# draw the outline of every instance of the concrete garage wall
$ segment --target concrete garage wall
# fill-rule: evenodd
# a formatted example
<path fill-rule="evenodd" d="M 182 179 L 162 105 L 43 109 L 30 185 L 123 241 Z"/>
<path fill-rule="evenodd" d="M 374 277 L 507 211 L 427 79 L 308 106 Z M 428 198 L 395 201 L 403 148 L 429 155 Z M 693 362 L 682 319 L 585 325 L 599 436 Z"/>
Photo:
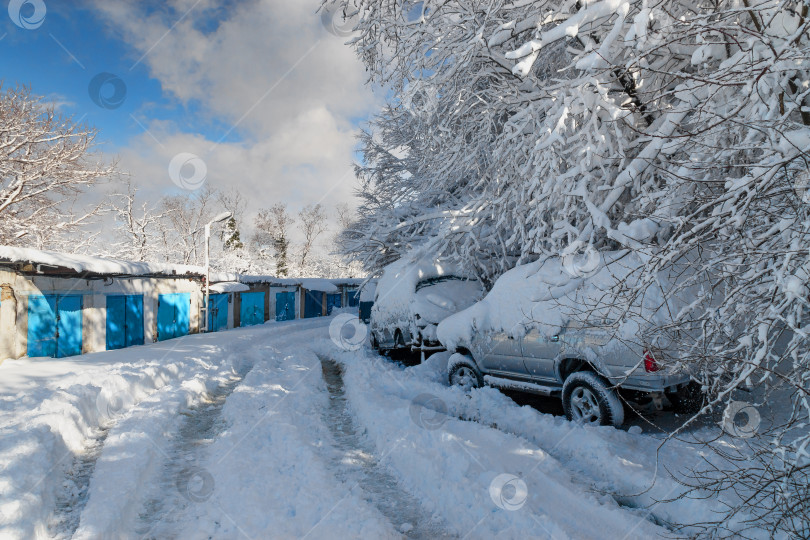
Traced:
<path fill-rule="evenodd" d="M 191 301 L 189 320 L 189 333 L 198 333 L 200 326 L 200 309 L 204 298 L 199 282 L 189 278 L 157 278 L 147 277 L 87 279 L 24 275 L 5 269 L 0 269 L 0 361 L 27 355 L 28 315 L 28 299 L 30 295 L 67 294 L 82 296 L 82 353 L 106 350 L 106 300 L 108 295 L 144 295 L 144 339 L 146 343 L 155 342 L 157 335 L 157 311 L 159 295 L 173 293 L 190 293 Z"/>
<path fill-rule="evenodd" d="M 11 283 L 14 274 L 0 270 L 0 363 L 5 358 L 14 358 L 18 357 L 18 338 L 17 334 L 18 314 L 18 300 Z"/>

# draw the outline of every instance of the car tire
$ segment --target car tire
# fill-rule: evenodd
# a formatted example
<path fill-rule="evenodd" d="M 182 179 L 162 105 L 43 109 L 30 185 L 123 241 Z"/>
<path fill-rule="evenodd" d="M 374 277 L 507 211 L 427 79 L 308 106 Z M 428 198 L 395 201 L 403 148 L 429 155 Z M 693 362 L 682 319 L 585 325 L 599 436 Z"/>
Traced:
<path fill-rule="evenodd" d="M 405 349 L 406 346 L 402 331 L 400 329 L 396 329 L 394 336 L 394 349 Z"/>
<path fill-rule="evenodd" d="M 476 388 L 481 388 L 484 384 L 483 378 L 479 370 L 471 358 L 463 356 L 463 359 L 454 361 L 452 356 L 448 372 L 448 381 L 451 386 L 458 386 L 467 391 Z"/>
<path fill-rule="evenodd" d="M 604 378 L 591 371 L 580 371 L 572 374 L 566 379 L 563 385 L 562 398 L 564 412 L 568 420 L 584 424 L 621 426 L 624 421 L 624 408 L 616 392 L 608 384 Z"/>

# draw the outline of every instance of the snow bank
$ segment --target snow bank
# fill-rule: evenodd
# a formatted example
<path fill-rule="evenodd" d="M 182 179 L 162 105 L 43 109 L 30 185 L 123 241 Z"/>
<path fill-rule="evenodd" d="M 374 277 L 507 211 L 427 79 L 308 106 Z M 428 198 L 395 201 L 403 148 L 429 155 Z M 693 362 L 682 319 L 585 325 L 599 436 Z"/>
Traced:
<path fill-rule="evenodd" d="M 639 279 L 643 270 L 643 262 L 635 255 L 624 252 L 593 253 L 561 258 L 546 258 L 533 263 L 519 266 L 503 274 L 481 302 L 442 321 L 438 328 L 438 337 L 444 346 L 453 351 L 459 345 L 468 347 L 476 333 L 493 332 L 505 332 L 515 337 L 522 337 L 529 329 L 536 328 L 548 336 L 557 335 L 569 321 L 582 319 L 598 325 L 617 324 L 618 335 L 629 340 L 637 337 L 642 330 L 645 321 L 663 320 L 667 313 L 662 307 L 666 305 L 662 291 L 668 287 L 661 277 L 657 286 L 649 288 L 643 298 L 631 305 L 618 305 L 614 303 L 613 288 L 624 280 Z"/>
<path fill-rule="evenodd" d="M 379 450 L 388 452 L 386 463 L 408 488 L 456 527 L 460 537 L 468 533 L 470 538 L 510 537 L 605 538 L 650 538 L 674 534 L 651 523 L 709 522 L 735 498 L 734 493 L 713 494 L 695 493 L 692 499 L 680 496 L 688 489 L 672 475 L 685 475 L 697 467 L 728 466 L 705 452 L 703 441 L 716 441 L 730 450 L 744 451 L 746 441 L 720 435 L 717 426 L 701 428 L 661 445 L 664 435 L 642 434 L 638 426 L 630 432 L 608 426 L 582 426 L 516 403 L 497 389 L 486 387 L 467 393 L 446 384 L 448 353 L 433 356 L 424 364 L 406 370 L 366 350 L 355 353 L 338 352 L 330 342 L 314 342 L 313 347 L 341 361 L 345 369 L 344 379 L 351 406 Z M 529 498 L 521 512 L 504 512 L 486 495 L 493 477 L 504 472 L 520 477 L 526 484 Z M 748 529 L 748 515 L 741 514 L 725 525 L 732 531 L 743 530 L 752 538 L 768 538 L 768 532 Z M 519 516 L 522 511 L 532 515 L 531 522 Z M 475 525 L 485 515 L 484 523 Z"/>
<path fill-rule="evenodd" d="M 198 339 L 199 347 L 212 351 L 207 354 L 190 354 L 188 338 L 182 338 L 167 344 L 133 348 L 54 360 L 41 358 L 5 361 L 0 368 L 0 527 L 9 538 L 24 538 L 46 536 L 47 524 L 55 499 L 76 457 L 81 456 L 88 445 L 102 435 L 100 428 L 108 426 L 142 401 L 160 389 L 199 376 L 207 371 L 218 350 L 211 339 Z"/>
<path fill-rule="evenodd" d="M 575 471 L 581 463 L 565 463 L 555 456 L 558 445 L 571 438 L 569 447 L 581 448 L 580 459 L 589 460 L 589 454 L 605 446 L 603 435 L 616 432 L 611 428 L 585 429 L 527 408 L 519 408 L 494 388 L 478 392 L 486 402 L 476 402 L 485 411 L 517 424 L 531 416 L 540 418 L 542 427 L 553 427 L 557 441 L 538 445 L 529 439 L 475 422 L 461 421 L 459 417 L 471 411 L 470 399 L 462 392 L 440 382 L 447 355 L 412 369 L 403 370 L 377 356 L 340 352 L 329 342 L 318 342 L 312 346 L 342 362 L 347 395 L 352 408 L 384 462 L 405 488 L 422 501 L 427 510 L 443 518 L 452 534 L 466 538 L 570 538 L 585 539 L 658 537 L 668 532 L 645 519 L 646 511 L 623 508 L 611 497 L 592 492 L 588 481 Z M 498 484 L 505 476 L 521 481 L 526 488 L 525 501 L 514 501 L 515 493 L 498 492 Z M 610 474 L 622 474 L 621 468 L 634 469 L 635 463 L 617 461 L 614 456 Z M 536 422 L 523 429 L 533 431 L 539 427 Z"/>
<path fill-rule="evenodd" d="M 177 430 L 183 416 L 177 414 L 205 399 L 207 393 L 215 388 L 218 382 L 242 369 L 246 355 L 227 354 L 219 363 L 213 364 L 188 380 L 175 382 L 166 386 L 145 399 L 126 413 L 110 431 L 104 443 L 102 453 L 95 466 L 88 493 L 88 501 L 82 513 L 79 526 L 72 538 L 76 540 L 85 539 L 122 537 L 132 533 L 134 520 L 142 509 L 142 499 L 151 479 L 160 474 L 166 452 L 165 433 Z"/>

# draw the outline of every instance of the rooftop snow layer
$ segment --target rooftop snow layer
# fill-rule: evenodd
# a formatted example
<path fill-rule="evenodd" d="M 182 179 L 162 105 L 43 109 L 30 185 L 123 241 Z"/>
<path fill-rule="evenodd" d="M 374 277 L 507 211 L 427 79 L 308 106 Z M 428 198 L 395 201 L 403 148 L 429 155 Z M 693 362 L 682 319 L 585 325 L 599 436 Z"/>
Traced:
<path fill-rule="evenodd" d="M 82 255 L 69 254 L 26 248 L 0 246 L 0 262 L 15 263 L 29 263 L 36 265 L 67 268 L 79 273 L 90 273 L 104 275 L 127 275 L 134 276 L 157 275 L 189 275 L 200 276 L 205 273 L 204 268 L 190 265 L 179 265 L 163 263 L 136 262 Z"/>
<path fill-rule="evenodd" d="M 335 283 L 342 280 L 333 280 L 317 278 L 283 278 L 267 275 L 239 275 L 238 282 L 250 284 L 259 283 L 280 286 L 301 286 L 309 290 L 315 290 L 330 293 L 337 293 L 338 289 Z"/>
<path fill-rule="evenodd" d="M 162 263 L 128 261 L 101 257 L 70 254 L 26 248 L 0 246 L 0 263 L 27 263 L 52 267 L 68 268 L 78 273 L 88 273 L 102 275 L 144 276 L 154 275 L 205 276 L 205 267 Z M 262 283 L 284 286 L 302 286 L 307 289 L 333 293 L 338 292 L 337 285 L 360 285 L 365 279 L 345 278 L 331 279 L 309 278 L 280 278 L 268 275 L 249 275 L 220 272 L 210 272 L 211 283 L 228 283 L 229 290 L 223 290 L 217 292 L 242 292 L 250 289 L 241 284 Z"/>
<path fill-rule="evenodd" d="M 232 281 L 227 282 L 220 282 L 210 285 L 209 291 L 212 293 L 226 293 L 245 292 L 251 289 L 245 284 Z"/>

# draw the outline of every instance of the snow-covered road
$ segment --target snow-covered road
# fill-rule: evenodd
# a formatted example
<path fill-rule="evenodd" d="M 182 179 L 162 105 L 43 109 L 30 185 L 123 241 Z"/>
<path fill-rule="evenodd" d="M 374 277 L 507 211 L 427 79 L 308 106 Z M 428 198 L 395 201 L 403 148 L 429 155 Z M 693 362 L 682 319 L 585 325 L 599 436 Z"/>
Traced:
<path fill-rule="evenodd" d="M 656 467 L 657 438 L 607 427 L 583 428 L 528 407 L 521 407 L 496 390 L 485 388 L 468 395 L 446 385 L 441 354 L 415 368 L 404 368 L 367 351 L 342 351 L 329 338 L 330 318 L 278 323 L 69 359 L 8 361 L 0 367 L 0 536 L 12 538 L 397 538 L 404 536 L 418 538 L 649 538 L 673 533 L 663 526 L 678 513 L 709 513 L 711 506 L 690 501 L 655 504 L 677 493 L 678 484 Z M 660 460 L 678 464 L 691 454 L 686 442 L 665 446 Z"/>

